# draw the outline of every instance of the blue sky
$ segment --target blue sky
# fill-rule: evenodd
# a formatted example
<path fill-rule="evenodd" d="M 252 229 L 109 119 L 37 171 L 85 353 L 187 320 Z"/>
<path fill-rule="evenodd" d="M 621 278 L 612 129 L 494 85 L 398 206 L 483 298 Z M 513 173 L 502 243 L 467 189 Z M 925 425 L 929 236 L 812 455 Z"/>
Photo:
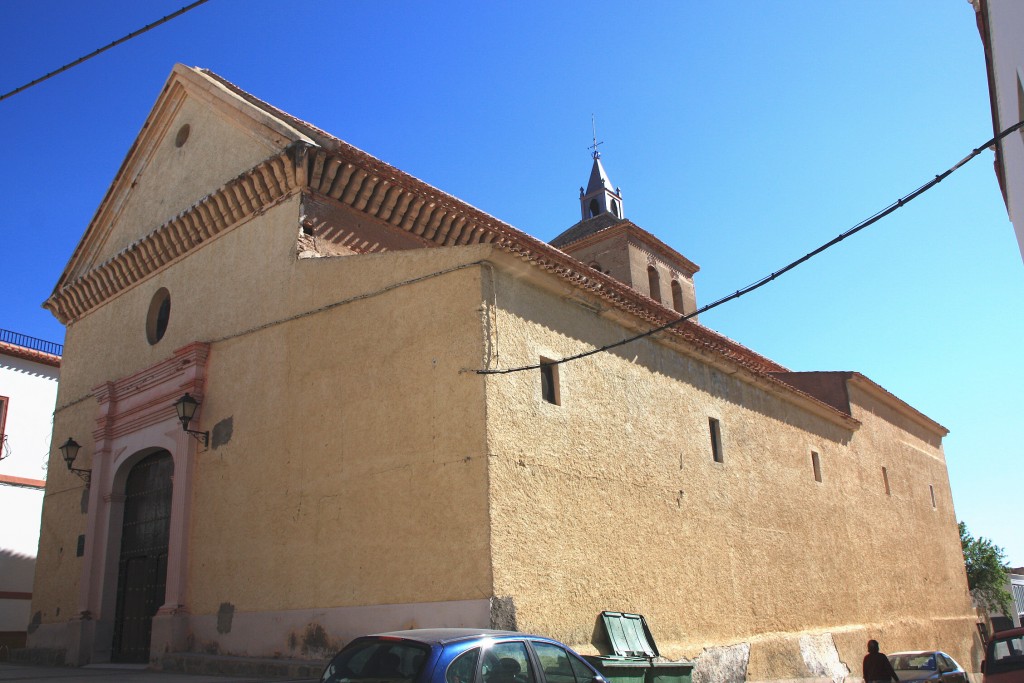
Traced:
<path fill-rule="evenodd" d="M 212 69 L 256 95 L 542 239 L 550 239 L 579 219 L 578 189 L 589 173 L 592 113 L 609 177 L 623 189 L 625 214 L 701 266 L 695 280 L 701 305 L 730 293 L 802 255 L 943 171 L 992 135 L 984 60 L 971 5 L 965 0 L 856 0 L 814 3 L 744 2 L 454 2 L 450 3 L 212 0 L 202 7 L 0 104 L 0 128 L 6 133 L 0 176 L 0 259 L 6 284 L 0 327 L 60 342 L 64 329 L 39 305 L 47 298 L 175 62 Z M 1004 547 L 1013 566 L 1024 565 L 1024 536 L 1020 528 L 1021 416 L 1024 269 L 995 179 L 990 151 L 899 212 L 759 291 L 704 315 L 701 322 L 796 370 L 857 370 L 952 430 L 945 443 L 956 513 L 972 530 Z M 90 3 L 0 2 L 0 90 L 6 92 L 186 5 L 188 0 L 103 0 Z"/>

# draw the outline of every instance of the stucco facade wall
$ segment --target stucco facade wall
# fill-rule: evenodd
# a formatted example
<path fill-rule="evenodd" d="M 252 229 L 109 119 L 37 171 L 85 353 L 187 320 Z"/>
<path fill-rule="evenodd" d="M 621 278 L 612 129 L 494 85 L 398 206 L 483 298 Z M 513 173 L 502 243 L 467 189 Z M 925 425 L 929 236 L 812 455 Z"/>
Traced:
<path fill-rule="evenodd" d="M 496 226 L 492 233 L 461 232 L 466 217 L 448 200 L 406 178 L 418 198 L 378 177 L 386 171 L 349 149 L 348 158 L 376 169 L 322 185 L 302 177 L 328 177 L 342 160 L 301 162 L 288 189 L 246 200 L 233 190 L 211 196 L 239 211 L 206 208 L 205 223 L 159 256 L 187 251 L 159 268 L 76 282 L 76 278 L 301 134 L 235 95 L 200 105 L 218 85 L 189 71 L 189 98 L 163 97 L 63 279 L 71 313 L 53 433 L 59 443 L 71 435 L 83 446 L 77 465 L 97 473 L 89 492 L 51 450 L 29 646 L 67 648 L 70 664 L 109 659 L 125 473 L 144 454 L 166 448 L 175 468 L 165 605 L 154 618 L 150 657 L 183 651 L 238 655 L 322 657 L 359 632 L 421 626 L 504 626 L 548 634 L 594 653 L 598 612 L 607 609 L 644 613 L 667 658 L 700 657 L 695 683 L 729 670 L 748 678 L 840 678 L 857 667 L 867 637 L 880 637 L 888 650 L 936 644 L 969 662 L 974 632 L 938 432 L 865 383 L 849 388 L 856 422 L 766 379 L 749 376 L 722 356 L 657 337 L 557 367 L 559 406 L 543 400 L 539 371 L 481 376 L 476 369 L 535 364 L 620 340 L 634 329 L 636 319 L 550 273 L 566 258 L 548 252 L 543 270 L 527 262 L 536 247 Z M 320 220 L 357 237 L 352 250 L 431 246 L 407 251 L 311 258 Z M 192 429 L 212 432 L 208 449 L 200 447 L 179 429 L 170 404 L 186 387 L 203 401 Z M 601 265 L 645 292 L 650 255 L 618 242 L 620 259 Z M 146 318 L 161 287 L 170 292 L 170 321 L 160 342 L 147 342 Z M 721 424 L 723 462 L 712 460 L 709 418 Z M 519 256 L 488 246 L 438 247 L 484 236 Z M 387 221 L 360 213 L 373 200 L 390 212 Z M 662 300 L 671 305 L 670 279 L 662 272 Z M 337 195 L 308 204 L 300 191 Z M 881 491 L 882 466 L 891 474 L 891 493 Z M 816 482 L 810 453 L 820 456 L 822 480 Z M 187 122 L 190 139 L 178 147 L 176 132 Z M 376 229 L 394 241 L 371 243 Z M 75 552 L 84 533 L 85 559 Z"/>
<path fill-rule="evenodd" d="M 290 610 L 327 610 L 372 605 L 450 603 L 476 615 L 490 593 L 484 426 L 483 379 L 463 369 L 479 367 L 484 349 L 481 267 L 469 264 L 491 252 L 490 247 L 421 250 L 354 257 L 296 259 L 295 248 L 301 205 L 297 196 L 217 238 L 141 284 L 122 293 L 70 325 L 54 433 L 74 436 L 82 445 L 79 467 L 93 466 L 96 402 L 91 388 L 152 366 L 193 341 L 210 342 L 202 409 L 195 428 L 214 431 L 210 449 L 196 453 L 188 548 L 187 611 L 195 623 L 216 622 L 225 609 L 254 632 L 266 634 L 273 615 Z M 85 532 L 82 482 L 62 470 L 48 491 L 43 523 L 44 541 L 37 570 L 38 644 L 59 646 L 64 621 L 79 613 L 82 560 L 73 556 L 78 534 Z M 171 314 L 165 337 L 153 346 L 146 341 L 145 320 L 152 294 L 163 286 L 171 293 Z M 234 654 L 268 655 L 289 649 L 288 630 L 280 629 L 276 644 Z M 392 609 L 393 628 L 414 625 Z M 195 647 L 217 650 L 218 642 L 194 642 Z M 55 472 L 60 454 L 52 454 L 50 467 Z M 117 349 L 117 353 L 95 354 L 94 349 Z M 229 635 L 210 628 L 215 638 Z"/>
<path fill-rule="evenodd" d="M 126 158 L 123 182 L 131 183 L 131 193 L 124 195 L 115 193 L 104 209 L 110 229 L 96 255 L 99 261 L 105 260 L 196 202 L 246 169 L 277 153 L 288 141 L 277 132 L 267 128 L 253 128 L 251 120 L 240 116 L 237 111 L 194 90 L 192 97 L 182 99 L 172 92 L 173 108 L 151 121 L 154 130 L 144 131 L 137 144 Z M 188 125 L 187 139 L 179 146 L 179 132 Z"/>
<path fill-rule="evenodd" d="M 47 454 L 50 445 L 51 423 L 60 369 L 49 364 L 23 358 L 0 351 L 0 396 L 5 397 L 5 415 L 0 415 L 4 440 L 0 445 L 0 474 L 8 479 L 0 485 L 0 518 L 3 522 L 0 538 L 0 612 L 0 650 L 22 645 L 31 617 L 31 605 L 28 597 L 32 595 L 34 570 L 39 540 L 43 490 L 38 487 L 47 476 Z M 27 487 L 12 484 L 18 479 L 29 480 L 35 483 Z"/>
<path fill-rule="evenodd" d="M 991 44 L 992 72 L 996 113 L 998 127 L 1003 130 L 1024 119 L 1024 47 L 1019 39 L 1020 32 L 1024 26 L 1024 7 L 1014 0 L 987 0 L 988 27 Z M 1003 139 L 1000 145 L 1001 160 L 1005 177 L 1005 190 L 1008 213 L 1014 227 L 1021 252 L 1024 257 L 1024 132 L 1018 131 Z"/>
<path fill-rule="evenodd" d="M 60 369 L 46 364 L 9 355 L 0 352 L 0 395 L 9 399 L 4 427 L 8 448 L 0 465 L 0 474 L 45 481 L 47 475 L 45 455 L 49 449 L 53 407 L 55 402 Z M 35 554 L 34 542 L 27 546 L 19 540 L 18 544 L 4 546 L 17 551 Z M 15 542 L 13 537 L 8 537 L 7 543 Z"/>
<path fill-rule="evenodd" d="M 42 508 L 38 554 L 36 563 L 32 604 L 32 622 L 29 627 L 30 638 L 43 623 L 63 622 L 76 614 L 83 558 L 77 556 L 78 535 L 85 533 L 88 492 L 83 481 L 67 470 L 54 443 L 49 456 L 48 478 Z M 92 442 L 91 437 L 95 409 L 93 403 L 82 401 L 54 414 L 54 434 L 65 434 L 59 444 L 72 435 L 83 447 L 75 466 L 88 469 L 91 465 Z"/>
<path fill-rule="evenodd" d="M 514 600 L 518 627 L 550 634 L 591 652 L 596 618 L 601 609 L 644 613 L 664 654 L 672 658 L 697 656 L 705 646 L 751 642 L 749 680 L 778 676 L 783 667 L 773 649 L 808 676 L 798 645 L 801 634 L 832 632 L 852 634 L 836 640 L 842 659 L 858 669 L 866 638 L 883 633 L 887 649 L 922 647 L 925 634 L 967 662 L 974 632 L 959 549 L 940 447 L 915 437 L 872 414 L 873 404 L 854 415 L 865 424 L 856 430 L 812 414 L 793 403 L 658 341 L 646 339 L 559 367 L 561 406 L 542 401 L 538 371 L 488 377 L 488 442 L 491 455 L 492 546 L 496 595 Z M 537 362 L 538 357 L 557 358 L 621 339 L 626 330 L 588 309 L 519 279 L 498 277 L 495 333 L 503 367 Z M 892 461 L 894 470 L 933 479 L 944 510 L 933 511 L 927 496 L 902 494 L 891 513 L 879 509 L 886 500 L 865 492 L 882 488 L 878 459 Z M 712 461 L 708 418 L 720 420 L 725 462 Z M 810 452 L 820 454 L 822 482 L 815 481 Z"/>
<path fill-rule="evenodd" d="M 191 596 L 194 611 L 211 614 L 225 601 L 244 611 L 441 601 L 487 597 L 489 574 L 481 379 L 459 370 L 479 363 L 479 270 L 472 268 L 214 345 L 204 417 L 208 426 L 230 418 L 234 426 L 230 442 L 218 448 L 215 457 L 199 456 L 192 554 L 196 580 Z M 322 262 L 298 265 L 327 271 L 343 264 Z M 402 272 L 378 262 L 377 269 Z"/>

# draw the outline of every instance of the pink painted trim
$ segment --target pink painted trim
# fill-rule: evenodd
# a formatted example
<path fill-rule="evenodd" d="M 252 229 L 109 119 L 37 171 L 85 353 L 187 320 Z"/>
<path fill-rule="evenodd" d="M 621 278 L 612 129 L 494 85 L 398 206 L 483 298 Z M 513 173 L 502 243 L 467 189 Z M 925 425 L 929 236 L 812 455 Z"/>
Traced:
<path fill-rule="evenodd" d="M 0 591 L 0 599 L 23 600 L 31 600 L 32 596 L 32 592 L 20 592 L 4 591 Z"/>
<path fill-rule="evenodd" d="M 94 447 L 85 547 L 80 584 L 79 618 L 100 620 L 112 625 L 115 615 L 118 557 L 124 502 L 123 488 L 128 471 L 136 461 L 155 450 L 164 449 L 171 454 L 174 466 L 165 604 L 160 608 L 162 613 L 186 612 L 188 553 L 188 536 L 197 442 L 181 429 L 173 404 L 186 391 L 202 401 L 210 344 L 195 342 L 175 351 L 172 356 L 132 375 L 96 386 L 92 392 L 97 401 L 96 427 L 93 431 Z M 86 643 L 85 661 L 103 661 L 111 646 L 110 642 Z M 202 424 L 198 412 L 194 423 Z"/>
<path fill-rule="evenodd" d="M 18 486 L 40 489 L 44 489 L 46 484 L 45 480 L 41 480 L 29 478 L 20 477 L 9 475 L 0 474 L 0 483 L 12 484 Z"/>

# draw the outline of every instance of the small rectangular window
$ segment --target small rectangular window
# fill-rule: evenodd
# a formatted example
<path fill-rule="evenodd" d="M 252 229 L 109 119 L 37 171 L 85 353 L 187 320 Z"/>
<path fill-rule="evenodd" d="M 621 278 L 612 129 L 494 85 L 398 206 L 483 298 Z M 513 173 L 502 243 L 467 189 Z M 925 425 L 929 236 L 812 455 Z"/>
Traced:
<path fill-rule="evenodd" d="M 930 496 L 931 500 L 931 504 L 933 509 L 937 507 L 936 502 L 935 493 L 933 485 L 929 485 Z"/>
<path fill-rule="evenodd" d="M 814 477 L 816 482 L 822 482 L 822 477 L 820 459 L 818 452 L 811 451 L 811 459 Z"/>
<path fill-rule="evenodd" d="M 885 491 L 886 495 L 891 495 L 890 486 L 886 467 L 882 467 L 882 474 L 884 486 Z"/>
<path fill-rule="evenodd" d="M 559 382 L 558 365 L 549 359 L 541 357 L 540 362 L 541 387 L 543 400 L 554 405 L 560 405 L 560 397 Z"/>
<path fill-rule="evenodd" d="M 723 450 L 721 440 L 721 430 L 719 420 L 710 416 L 709 421 L 710 436 L 713 460 L 720 463 L 724 462 Z"/>

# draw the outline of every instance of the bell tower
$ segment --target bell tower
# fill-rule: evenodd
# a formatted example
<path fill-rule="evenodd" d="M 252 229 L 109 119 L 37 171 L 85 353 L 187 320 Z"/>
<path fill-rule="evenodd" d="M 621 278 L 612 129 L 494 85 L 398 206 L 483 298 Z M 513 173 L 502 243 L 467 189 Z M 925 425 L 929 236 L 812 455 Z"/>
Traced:
<path fill-rule="evenodd" d="M 586 220 L 607 213 L 618 220 L 624 217 L 621 188 L 613 188 L 600 160 L 601 156 L 597 146 L 603 143 L 597 142 L 595 128 L 592 149 L 593 164 L 588 183 L 586 189 L 580 187 L 581 220 Z"/>
<path fill-rule="evenodd" d="M 592 149 L 593 163 L 587 187 L 580 189 L 581 220 L 549 242 L 592 269 L 617 280 L 657 303 L 681 314 L 692 314 L 698 309 L 693 276 L 700 269 L 697 265 L 650 233 L 624 217 L 621 189 L 613 187 L 602 164 L 595 131 Z"/>

